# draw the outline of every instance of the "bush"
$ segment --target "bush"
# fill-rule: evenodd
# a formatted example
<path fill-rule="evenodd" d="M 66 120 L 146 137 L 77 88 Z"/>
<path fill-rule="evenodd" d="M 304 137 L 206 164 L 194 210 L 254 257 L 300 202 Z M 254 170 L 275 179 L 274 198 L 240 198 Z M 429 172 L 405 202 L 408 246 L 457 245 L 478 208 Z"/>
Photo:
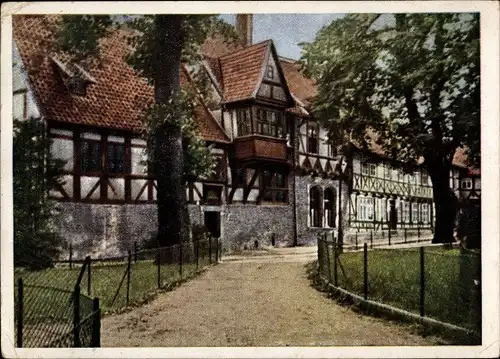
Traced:
<path fill-rule="evenodd" d="M 52 203 L 48 198 L 48 192 L 60 184 L 60 176 L 63 163 L 50 158 L 50 140 L 46 135 L 45 124 L 39 119 L 31 118 L 25 121 L 14 120 L 13 155 L 13 186 L 14 208 L 14 265 L 27 267 L 31 269 L 40 269 L 50 267 L 53 260 L 58 258 L 61 250 L 62 238 L 56 233 L 51 220 L 55 210 Z"/>

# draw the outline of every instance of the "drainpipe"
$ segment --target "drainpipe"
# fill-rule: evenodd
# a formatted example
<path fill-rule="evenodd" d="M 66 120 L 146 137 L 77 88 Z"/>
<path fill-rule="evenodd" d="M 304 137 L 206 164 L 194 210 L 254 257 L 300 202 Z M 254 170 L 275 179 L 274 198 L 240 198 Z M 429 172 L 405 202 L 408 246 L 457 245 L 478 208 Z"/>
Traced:
<path fill-rule="evenodd" d="M 293 130 L 291 134 L 291 140 L 293 147 L 292 151 L 293 161 L 292 167 L 293 197 L 293 245 L 294 247 L 298 245 L 297 217 L 296 198 L 296 162 L 297 164 L 296 151 L 296 128 L 295 124 L 294 117 L 292 117 L 292 126 Z"/>

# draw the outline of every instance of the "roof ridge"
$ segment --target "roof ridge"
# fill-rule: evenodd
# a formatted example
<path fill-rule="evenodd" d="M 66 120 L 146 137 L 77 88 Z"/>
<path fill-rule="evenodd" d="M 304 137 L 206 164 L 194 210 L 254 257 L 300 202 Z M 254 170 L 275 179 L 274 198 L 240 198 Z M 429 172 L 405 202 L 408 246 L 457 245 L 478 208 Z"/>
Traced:
<path fill-rule="evenodd" d="M 272 39 L 267 39 L 255 44 L 253 44 L 251 45 L 226 54 L 222 56 L 218 57 L 218 59 L 221 59 L 226 57 L 233 56 L 245 50 L 247 50 L 253 47 L 260 46 L 261 46 L 265 43 L 273 42 Z"/>

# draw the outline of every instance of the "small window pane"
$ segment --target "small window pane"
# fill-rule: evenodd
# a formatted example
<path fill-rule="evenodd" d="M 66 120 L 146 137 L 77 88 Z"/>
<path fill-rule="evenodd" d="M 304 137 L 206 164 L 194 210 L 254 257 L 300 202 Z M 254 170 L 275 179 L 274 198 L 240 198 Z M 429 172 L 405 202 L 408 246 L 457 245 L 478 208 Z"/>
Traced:
<path fill-rule="evenodd" d="M 81 157 L 80 166 L 82 172 L 99 172 L 102 170 L 101 163 L 101 148 L 99 142 L 87 141 L 82 141 L 81 146 Z"/>

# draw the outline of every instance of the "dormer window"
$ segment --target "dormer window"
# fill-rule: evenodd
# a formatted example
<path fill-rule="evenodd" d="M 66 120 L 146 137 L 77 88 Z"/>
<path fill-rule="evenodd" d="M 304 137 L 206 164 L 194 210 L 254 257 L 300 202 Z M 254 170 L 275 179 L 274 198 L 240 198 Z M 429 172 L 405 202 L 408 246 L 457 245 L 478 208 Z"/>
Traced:
<path fill-rule="evenodd" d="M 81 96 L 85 96 L 86 94 L 88 85 L 96 83 L 96 80 L 86 71 L 82 67 L 77 64 L 68 64 L 61 61 L 53 57 L 52 56 L 52 60 L 56 66 L 66 88 L 70 94 Z"/>

